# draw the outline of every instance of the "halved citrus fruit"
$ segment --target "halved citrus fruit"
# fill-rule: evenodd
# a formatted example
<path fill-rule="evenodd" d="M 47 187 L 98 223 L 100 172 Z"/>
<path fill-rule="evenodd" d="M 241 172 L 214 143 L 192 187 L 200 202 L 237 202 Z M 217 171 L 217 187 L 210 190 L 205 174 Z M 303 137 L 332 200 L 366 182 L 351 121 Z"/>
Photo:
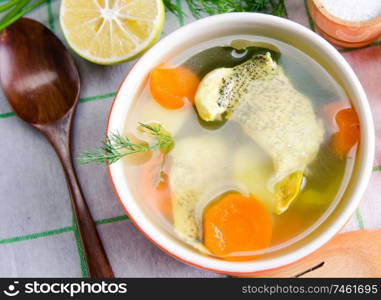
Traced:
<path fill-rule="evenodd" d="M 99 64 L 114 64 L 132 59 L 154 44 L 160 36 L 164 21 L 164 6 L 161 0 L 63 0 L 61 4 L 60 21 L 64 34 L 70 46 L 77 54 L 86 59 Z"/>

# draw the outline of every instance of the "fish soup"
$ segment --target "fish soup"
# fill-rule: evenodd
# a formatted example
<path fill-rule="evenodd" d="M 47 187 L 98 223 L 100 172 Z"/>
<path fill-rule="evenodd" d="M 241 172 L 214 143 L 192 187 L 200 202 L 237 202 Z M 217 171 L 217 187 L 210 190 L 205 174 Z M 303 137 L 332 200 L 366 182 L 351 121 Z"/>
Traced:
<path fill-rule="evenodd" d="M 174 143 L 164 149 L 134 155 L 124 158 L 126 179 L 139 202 L 152 217 L 175 236 L 206 254 L 229 260 L 248 260 L 291 244 L 313 231 L 336 206 L 347 186 L 354 164 L 359 136 L 359 121 L 345 91 L 319 63 L 298 49 L 277 40 L 261 36 L 243 35 L 215 39 L 191 48 L 152 70 L 144 88 L 136 99 L 127 120 L 125 134 L 135 140 L 152 145 L 153 140 L 138 123 L 147 124 L 171 137 Z"/>

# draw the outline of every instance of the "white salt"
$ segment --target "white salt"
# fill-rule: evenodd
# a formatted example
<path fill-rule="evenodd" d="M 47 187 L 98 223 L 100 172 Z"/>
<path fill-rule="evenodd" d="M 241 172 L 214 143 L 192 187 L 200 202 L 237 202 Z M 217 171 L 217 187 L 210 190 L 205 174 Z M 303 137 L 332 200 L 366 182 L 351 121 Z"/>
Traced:
<path fill-rule="evenodd" d="M 349 21 L 365 21 L 381 15 L 381 0 L 321 0 L 320 2 L 324 5 L 325 9 L 331 13 L 339 18 Z"/>

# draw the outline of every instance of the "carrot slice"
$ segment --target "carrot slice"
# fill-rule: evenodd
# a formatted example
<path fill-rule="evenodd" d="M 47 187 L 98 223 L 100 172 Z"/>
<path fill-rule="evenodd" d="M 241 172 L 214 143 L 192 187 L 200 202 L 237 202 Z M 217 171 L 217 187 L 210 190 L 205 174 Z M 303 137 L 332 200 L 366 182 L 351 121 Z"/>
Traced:
<path fill-rule="evenodd" d="M 162 166 L 164 158 L 164 154 L 160 153 L 156 153 L 149 162 L 144 165 L 141 172 L 138 185 L 138 190 L 144 199 L 153 208 L 158 211 L 167 219 L 171 221 L 172 219 L 172 214 L 171 199 L 169 185 L 168 175 L 162 170 Z"/>
<path fill-rule="evenodd" d="M 342 158 L 344 158 L 354 145 L 355 146 L 359 141 L 360 139 L 360 123 L 357 114 L 354 109 L 348 108 L 339 111 L 335 117 L 336 122 L 339 128 L 339 131 L 333 135 L 332 140 L 333 147 L 335 152 Z"/>
<path fill-rule="evenodd" d="M 191 71 L 183 67 L 168 69 L 157 67 L 151 71 L 150 78 L 150 90 L 153 97 L 160 105 L 168 109 L 178 109 L 184 106 L 184 98 L 188 99 L 189 102 L 193 103 L 195 94 L 199 83 L 198 77 Z"/>
<path fill-rule="evenodd" d="M 206 211 L 203 218 L 203 232 L 204 244 L 209 251 L 215 255 L 223 257 L 228 260 L 243 260 L 252 259 L 253 256 L 238 256 L 230 255 L 239 252 L 254 251 L 264 249 L 270 246 L 272 235 L 272 226 L 271 217 L 262 204 L 252 197 L 246 196 L 236 193 L 230 193 L 209 207 Z"/>

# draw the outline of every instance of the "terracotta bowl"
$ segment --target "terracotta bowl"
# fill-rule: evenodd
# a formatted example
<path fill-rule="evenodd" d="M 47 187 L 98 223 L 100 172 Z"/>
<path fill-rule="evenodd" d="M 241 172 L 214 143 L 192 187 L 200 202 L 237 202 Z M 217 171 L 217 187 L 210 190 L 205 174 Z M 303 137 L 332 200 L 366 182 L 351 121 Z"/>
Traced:
<path fill-rule="evenodd" d="M 108 170 L 115 193 L 125 211 L 136 226 L 145 236 L 164 251 L 183 262 L 206 270 L 238 276 L 251 275 L 290 264 L 308 255 L 319 248 L 339 232 L 355 211 L 362 197 L 372 173 L 375 143 L 374 129 L 371 111 L 364 91 L 357 77 L 349 65 L 338 51 L 324 39 L 307 28 L 289 20 L 273 16 L 253 13 L 231 13 L 205 18 L 183 27 L 170 34 L 145 53 L 133 68 L 122 83 L 113 103 L 110 113 L 107 128 L 108 132 L 123 132 L 130 111 L 146 83 L 150 72 L 154 67 L 195 46 L 212 39 L 239 34 L 250 34 L 268 36 L 289 44 L 303 51 L 318 61 L 328 71 L 334 74 L 347 92 L 350 99 L 359 116 L 361 124 L 361 141 L 357 156 L 357 163 L 354 171 L 349 179 L 349 184 L 336 207 L 327 212 L 327 216 L 321 224 L 297 242 L 283 249 L 259 257 L 253 261 L 237 262 L 230 262 L 206 255 L 189 246 L 172 234 L 145 210 L 138 196 L 133 193 L 125 175 L 125 165 L 120 161 L 110 166 Z"/>

